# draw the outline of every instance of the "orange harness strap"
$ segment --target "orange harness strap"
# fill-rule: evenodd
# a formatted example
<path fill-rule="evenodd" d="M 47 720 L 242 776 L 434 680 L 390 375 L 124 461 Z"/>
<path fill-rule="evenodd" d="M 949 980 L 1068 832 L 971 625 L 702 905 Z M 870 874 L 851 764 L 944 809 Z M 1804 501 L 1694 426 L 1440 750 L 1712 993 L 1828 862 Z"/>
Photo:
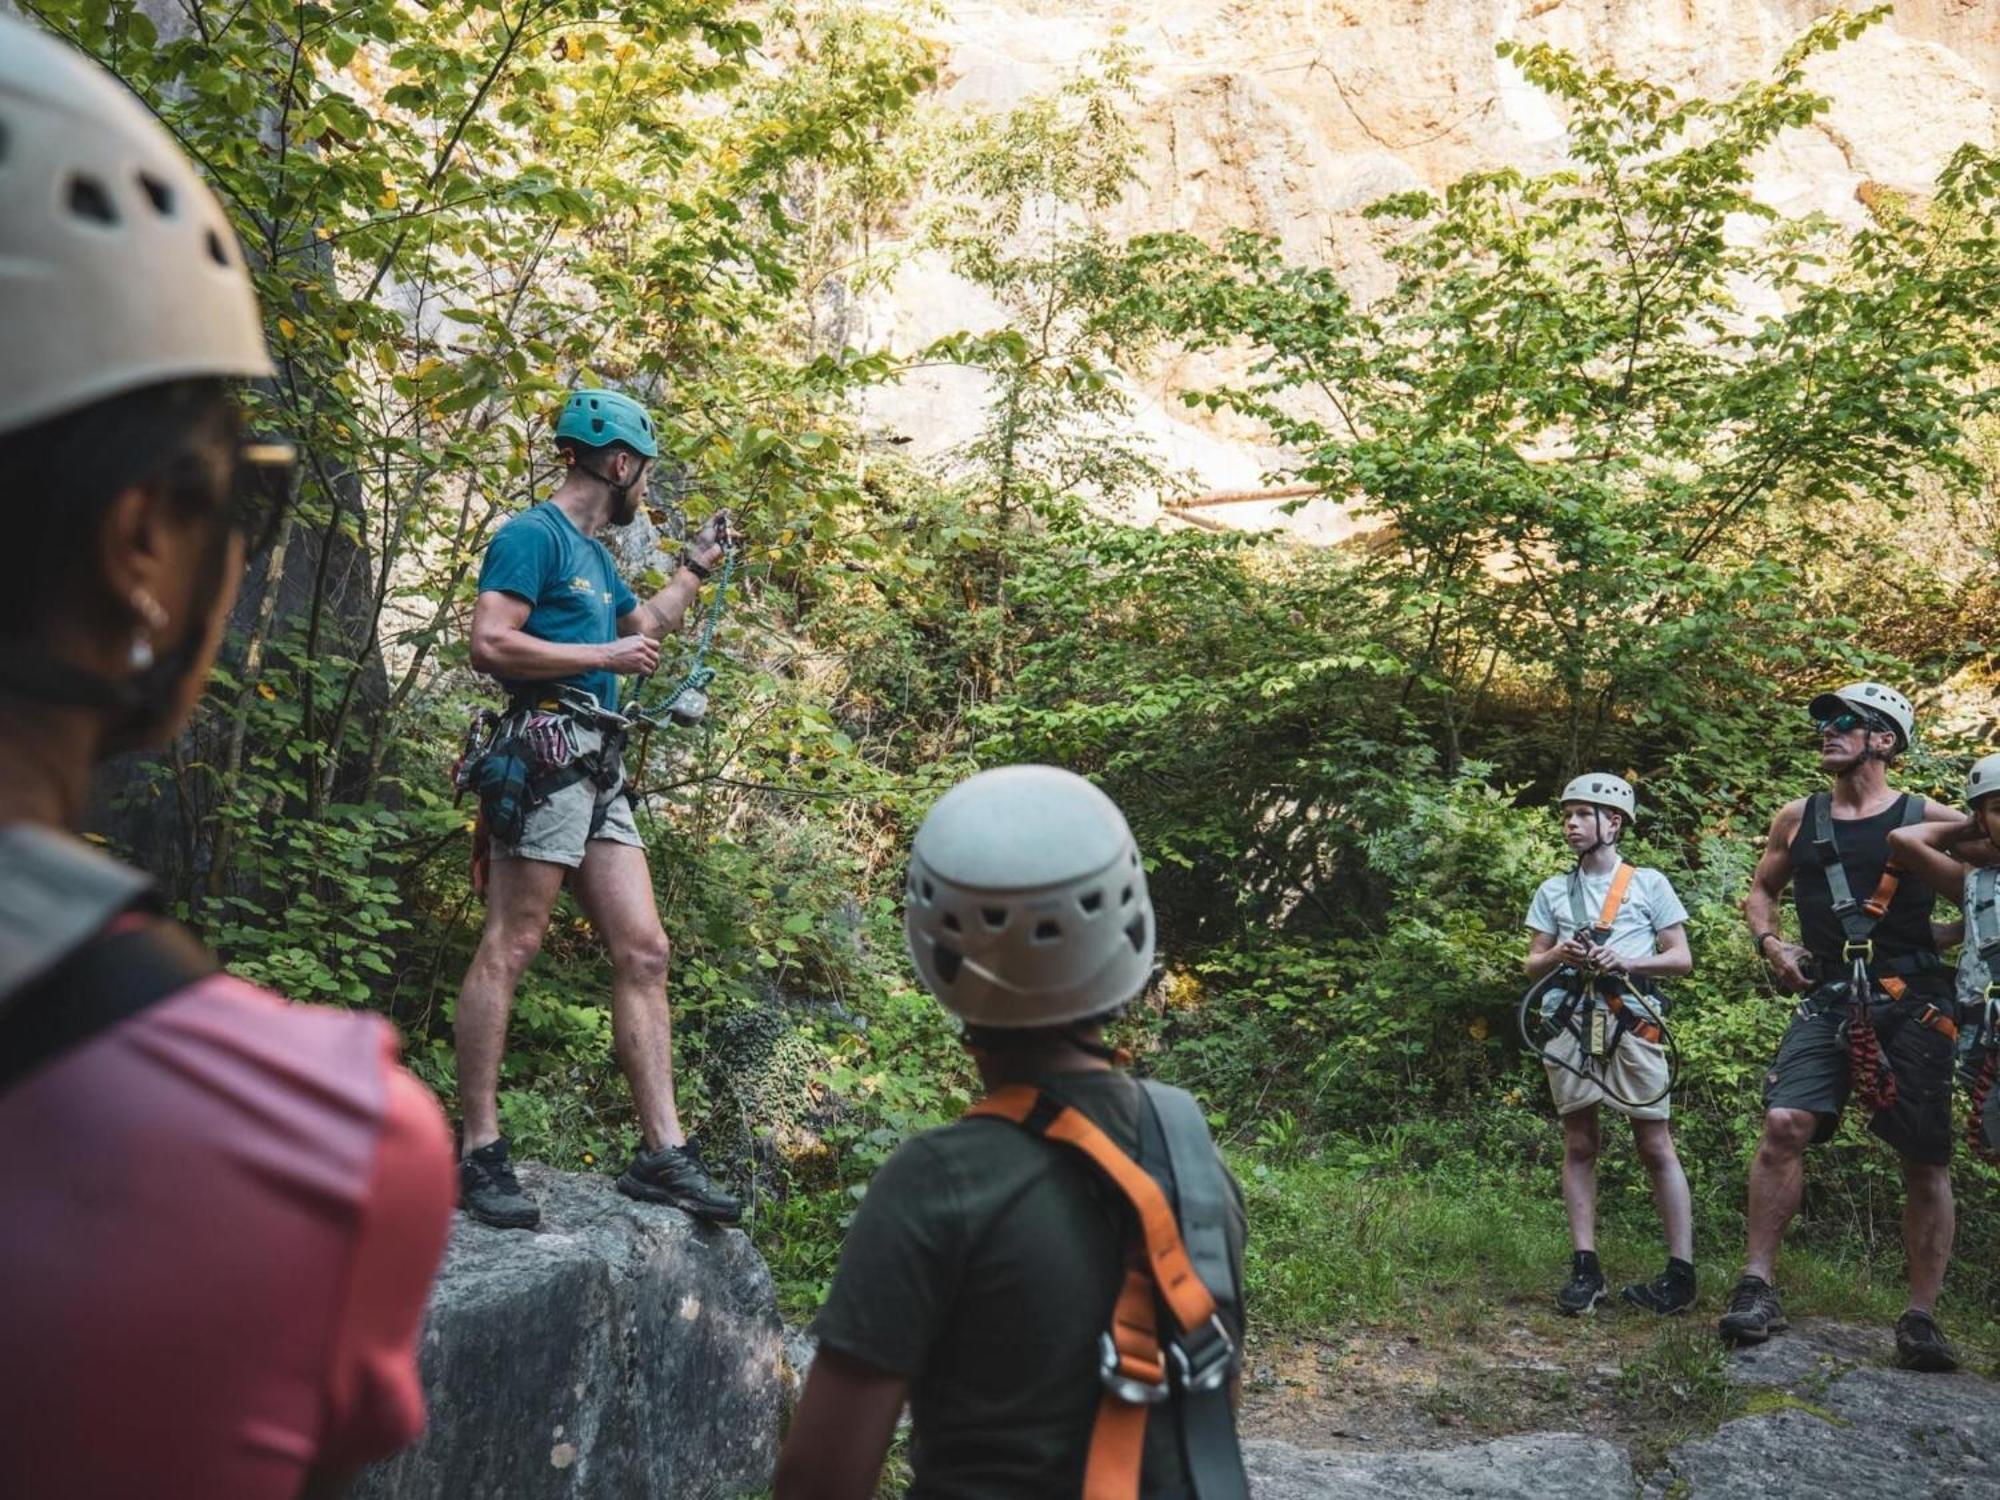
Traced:
<path fill-rule="evenodd" d="M 1629 863 L 1621 862 L 1607 891 L 1596 925 L 1599 931 L 1608 935 L 1622 906 L 1636 869 Z"/>
<path fill-rule="evenodd" d="M 1157 1321 L 1155 1299 L 1164 1300 L 1183 1334 L 1208 1327 L 1217 1312 L 1214 1298 L 1196 1273 L 1186 1251 L 1173 1210 L 1157 1182 L 1081 1112 L 1064 1105 L 1039 1134 L 1079 1150 L 1116 1186 L 1135 1212 L 1144 1243 L 1128 1264 L 1108 1335 L 1115 1351 L 1117 1376 L 1136 1385 L 1160 1389 L 1168 1380 L 1167 1360 Z M 1082 1500 L 1134 1500 L 1139 1492 L 1149 1403 L 1125 1400 L 1108 1385 L 1101 1399 L 1088 1450 Z M 966 1111 L 966 1117 L 998 1118 L 1026 1127 L 1044 1096 L 1031 1086 L 1010 1084 Z"/>

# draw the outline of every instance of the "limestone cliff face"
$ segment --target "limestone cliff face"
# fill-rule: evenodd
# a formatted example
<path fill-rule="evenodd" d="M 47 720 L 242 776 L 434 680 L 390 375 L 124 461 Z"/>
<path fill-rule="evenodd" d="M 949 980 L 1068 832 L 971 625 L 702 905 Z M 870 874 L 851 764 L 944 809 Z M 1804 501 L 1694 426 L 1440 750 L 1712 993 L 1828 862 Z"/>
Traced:
<path fill-rule="evenodd" d="M 1420 185 L 1439 187 L 1469 170 L 1504 164 L 1543 170 L 1563 159 L 1564 121 L 1493 49 L 1502 40 L 1553 42 L 1585 58 L 1689 92 L 1721 93 L 1763 73 L 1832 0 L 1173 0 L 948 0 L 937 33 L 948 43 L 947 104 L 1000 110 L 1053 85 L 1119 32 L 1145 63 L 1136 123 L 1148 154 L 1139 180 L 1106 222 L 1116 232 L 1171 229 L 1206 235 L 1241 227 L 1273 234 L 1296 260 L 1334 266 L 1359 296 L 1380 292 L 1388 277 L 1359 211 L 1382 195 Z M 1833 104 L 1814 129 L 1793 132 L 1768 154 L 1758 181 L 1764 198 L 1785 214 L 1817 210 L 1856 223 L 1875 188 L 1922 192 L 1961 142 L 1993 143 L 2000 120 L 2000 0 L 1898 0 L 1892 19 L 1812 66 L 1811 81 Z M 1203 489 L 1249 488 L 1282 462 L 1250 431 L 1190 415 L 1170 396 L 1206 372 L 1169 365 L 1137 378 L 1134 424 Z M 920 260 L 863 307 L 865 338 L 905 346 L 1000 314 L 938 264 Z M 880 400 L 869 414 L 935 452 L 963 438 L 978 419 L 977 380 L 958 373 L 912 382 Z M 1255 507 L 1230 519 L 1263 523 L 1270 513 Z"/>

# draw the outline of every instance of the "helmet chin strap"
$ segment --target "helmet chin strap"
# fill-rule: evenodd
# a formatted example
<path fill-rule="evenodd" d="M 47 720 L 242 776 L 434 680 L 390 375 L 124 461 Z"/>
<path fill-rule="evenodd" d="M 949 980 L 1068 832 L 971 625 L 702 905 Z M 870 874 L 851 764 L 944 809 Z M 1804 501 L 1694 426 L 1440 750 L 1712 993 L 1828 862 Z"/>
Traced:
<path fill-rule="evenodd" d="M 615 508 L 630 499 L 644 472 L 643 464 L 631 481 L 622 484 L 584 462 L 581 456 L 571 449 L 571 467 L 604 485 L 610 493 Z M 637 513 L 637 506 L 633 505 L 633 518 Z"/>

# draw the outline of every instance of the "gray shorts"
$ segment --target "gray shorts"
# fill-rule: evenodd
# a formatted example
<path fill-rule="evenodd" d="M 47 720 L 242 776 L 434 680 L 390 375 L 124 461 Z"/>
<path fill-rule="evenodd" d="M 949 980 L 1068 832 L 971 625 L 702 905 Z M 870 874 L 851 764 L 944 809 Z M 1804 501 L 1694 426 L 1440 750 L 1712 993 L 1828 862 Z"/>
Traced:
<path fill-rule="evenodd" d="M 622 770 L 615 786 L 606 790 L 587 777 L 559 789 L 546 800 L 527 809 L 522 839 L 515 845 L 493 844 L 494 857 L 535 860 L 576 868 L 582 864 L 589 841 L 604 840 L 643 848 Z M 602 746 L 602 731 L 578 725 L 575 733 L 580 754 L 595 755 Z"/>

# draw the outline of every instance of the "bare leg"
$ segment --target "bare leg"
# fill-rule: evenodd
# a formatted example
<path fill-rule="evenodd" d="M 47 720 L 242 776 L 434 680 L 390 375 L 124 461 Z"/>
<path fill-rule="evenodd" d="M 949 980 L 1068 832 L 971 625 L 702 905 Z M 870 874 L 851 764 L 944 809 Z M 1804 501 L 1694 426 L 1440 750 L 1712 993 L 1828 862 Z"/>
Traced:
<path fill-rule="evenodd" d="M 1931 1313 L 1942 1286 L 1954 1238 L 1956 1210 L 1947 1166 L 1922 1164 L 1904 1156 L 1902 1164 L 1906 1188 L 1904 1231 L 1910 1288 L 1909 1307 L 1920 1312 Z"/>
<path fill-rule="evenodd" d="M 1596 1164 L 1601 1145 L 1599 1106 L 1589 1105 L 1562 1116 L 1565 1152 L 1562 1172 L 1563 1194 L 1575 1250 L 1595 1251 L 1594 1228 L 1596 1193 Z"/>
<path fill-rule="evenodd" d="M 456 1010 L 455 1043 L 464 1150 L 467 1154 L 499 1138 L 497 1104 L 498 1083 L 508 1021 L 519 980 L 538 951 L 565 874 L 564 866 L 542 861 L 495 857 L 490 865 L 486 921 L 475 957 L 463 980 Z"/>
<path fill-rule="evenodd" d="M 1668 1120 L 1635 1120 L 1633 1124 L 1635 1147 L 1648 1172 L 1654 1202 L 1662 1223 L 1669 1257 L 1693 1262 L 1691 1202 L 1689 1188 L 1674 1145 Z"/>
<path fill-rule="evenodd" d="M 681 1145 L 686 1142 L 676 1109 L 669 1010 L 666 991 L 671 949 L 660 921 L 644 850 L 601 838 L 590 842 L 573 884 L 574 893 L 608 948 L 613 968 L 612 1006 L 614 1049 L 631 1088 L 647 1149 Z"/>
<path fill-rule="evenodd" d="M 1803 1158 L 1818 1123 L 1812 1112 L 1792 1109 L 1773 1109 L 1766 1112 L 1765 1128 L 1750 1172 L 1746 1272 L 1775 1286 L 1775 1262 L 1784 1231 L 1798 1209 L 1804 1185 Z"/>

